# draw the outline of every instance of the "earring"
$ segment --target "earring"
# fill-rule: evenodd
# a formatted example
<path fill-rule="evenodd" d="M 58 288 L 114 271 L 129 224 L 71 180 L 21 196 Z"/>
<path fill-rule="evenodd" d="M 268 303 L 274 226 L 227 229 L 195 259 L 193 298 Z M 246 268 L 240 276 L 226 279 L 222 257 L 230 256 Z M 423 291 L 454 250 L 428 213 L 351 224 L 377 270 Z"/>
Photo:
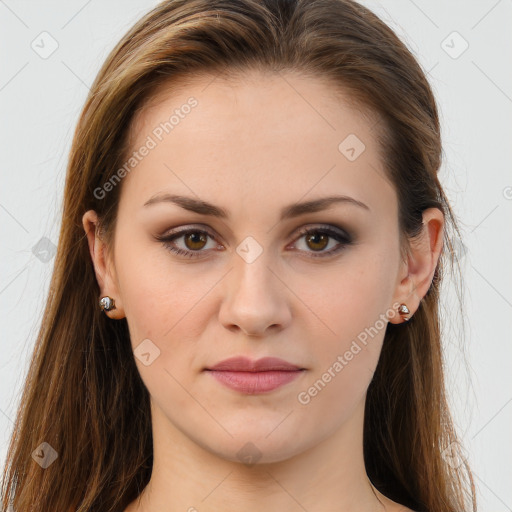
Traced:
<path fill-rule="evenodd" d="M 401 304 L 398 309 L 398 310 L 401 315 L 406 315 L 410 313 L 410 311 L 406 305 L 405 304 Z M 410 318 L 411 317 L 403 316 L 404 321 L 408 321 Z"/>
<path fill-rule="evenodd" d="M 105 296 L 100 299 L 99 304 L 101 310 L 109 311 L 115 309 L 116 309 L 114 299 L 108 296 Z"/>

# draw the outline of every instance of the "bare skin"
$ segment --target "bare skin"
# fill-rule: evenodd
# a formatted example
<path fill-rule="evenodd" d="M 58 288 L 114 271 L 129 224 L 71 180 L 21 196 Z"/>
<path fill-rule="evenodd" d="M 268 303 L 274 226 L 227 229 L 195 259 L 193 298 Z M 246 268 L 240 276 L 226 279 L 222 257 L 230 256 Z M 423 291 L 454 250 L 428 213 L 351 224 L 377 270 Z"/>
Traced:
<path fill-rule="evenodd" d="M 140 148 L 155 127 L 193 96 L 198 103 L 123 180 L 113 251 L 95 233 L 96 213 L 86 211 L 83 220 L 101 294 L 115 298 L 117 308 L 106 313 L 112 320 L 127 317 L 133 349 L 147 338 L 160 354 L 147 366 L 136 356 L 136 365 L 150 394 L 155 462 L 150 483 L 125 512 L 256 512 L 267 511 L 304 512 L 409 511 L 378 492 L 366 476 L 362 446 L 364 399 L 381 351 L 386 322 L 402 323 L 396 306 L 405 302 L 413 315 L 430 286 L 442 246 L 443 216 L 437 208 L 424 211 L 424 235 L 411 247 L 411 257 L 402 262 L 399 251 L 398 206 L 395 190 L 385 177 L 373 129 L 376 121 L 349 106 L 324 83 L 294 74 L 266 75 L 254 72 L 239 82 L 202 76 L 180 91 L 161 90 L 157 102 L 134 121 L 132 149 Z M 226 388 L 203 369 L 236 354 L 254 359 L 273 355 L 306 368 L 298 378 L 272 391 L 252 395 Z M 230 217 L 222 219 L 189 211 L 169 202 L 143 203 L 163 192 L 197 198 L 228 210 Z M 350 196 L 369 208 L 346 202 L 333 203 L 329 208 L 280 221 L 282 207 L 335 194 Z M 350 349 L 360 333 L 373 326 L 381 327 L 353 357 L 346 357 L 342 370 L 333 372 L 333 364 Z M 197 256 L 191 258 L 173 253 L 157 237 L 175 229 L 196 229 L 196 237 L 177 235 L 172 244 Z M 366 145 L 364 151 L 351 161 L 338 146 L 351 133 Z M 326 255 L 344 243 L 320 229 L 329 226 L 353 239 L 338 252 Z M 249 465 L 238 453 L 244 446 L 257 461 Z M 315 238 L 299 232 L 302 227 L 319 229 Z M 316 394 L 307 392 L 321 378 L 325 384 Z M 258 256 L 249 263 L 240 247 Z M 378 320 L 385 314 L 384 328 Z"/>

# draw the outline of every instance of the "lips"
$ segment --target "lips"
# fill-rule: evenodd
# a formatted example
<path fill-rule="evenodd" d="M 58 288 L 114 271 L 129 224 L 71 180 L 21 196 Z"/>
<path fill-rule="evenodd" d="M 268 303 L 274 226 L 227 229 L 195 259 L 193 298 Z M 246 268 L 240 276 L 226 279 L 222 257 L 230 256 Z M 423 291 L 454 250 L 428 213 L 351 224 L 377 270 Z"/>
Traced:
<path fill-rule="evenodd" d="M 211 374 L 218 382 L 231 389 L 246 394 L 259 394 L 269 392 L 290 382 L 304 373 L 307 370 L 282 359 L 271 357 L 267 357 L 254 361 L 244 357 L 234 357 L 220 362 L 213 366 L 204 370 Z"/>
<path fill-rule="evenodd" d="M 282 359 L 273 357 L 266 357 L 253 361 L 245 357 L 233 357 L 222 361 L 211 367 L 206 368 L 206 370 L 217 371 L 251 372 L 276 371 L 296 371 L 305 369 L 290 363 Z"/>

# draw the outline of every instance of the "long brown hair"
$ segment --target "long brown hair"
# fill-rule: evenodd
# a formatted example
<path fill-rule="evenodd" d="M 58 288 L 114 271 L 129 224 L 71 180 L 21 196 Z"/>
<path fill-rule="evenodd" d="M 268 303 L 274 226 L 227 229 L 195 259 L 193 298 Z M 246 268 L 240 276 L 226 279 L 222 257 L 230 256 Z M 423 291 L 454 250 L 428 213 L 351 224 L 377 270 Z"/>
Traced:
<path fill-rule="evenodd" d="M 231 75 L 251 69 L 294 71 L 325 80 L 382 120 L 376 130 L 386 171 L 398 194 L 400 235 L 404 257 L 410 240 L 422 230 L 422 211 L 437 206 L 445 215 L 444 247 L 430 288 L 409 323 L 387 326 L 381 356 L 367 394 L 364 429 L 364 457 L 369 479 L 383 494 L 417 511 L 446 512 L 477 510 L 471 471 L 461 453 L 455 465 L 458 443 L 445 396 L 439 305 L 441 280 L 449 262 L 452 276 L 459 267 L 452 232 L 461 238 L 454 215 L 438 179 L 442 152 L 440 126 L 434 96 L 421 66 L 392 30 L 371 11 L 351 0 L 165 0 L 134 25 L 111 52 L 92 85 L 74 135 L 66 177 L 60 237 L 45 311 L 29 368 L 9 448 L 2 486 L 2 503 L 5 511 L 11 503 L 15 511 L 122 512 L 141 492 L 151 477 L 153 456 L 149 396 L 135 365 L 126 319 L 112 321 L 98 309 L 99 291 L 81 219 L 86 210 L 93 209 L 98 213 L 104 238 L 112 242 L 122 182 L 107 194 L 96 193 L 122 166 L 128 151 L 129 129 L 135 112 L 141 110 L 159 86 L 167 82 L 170 91 L 179 78 L 204 73 Z M 45 442 L 56 452 L 57 458 L 44 469 L 31 455 Z"/>

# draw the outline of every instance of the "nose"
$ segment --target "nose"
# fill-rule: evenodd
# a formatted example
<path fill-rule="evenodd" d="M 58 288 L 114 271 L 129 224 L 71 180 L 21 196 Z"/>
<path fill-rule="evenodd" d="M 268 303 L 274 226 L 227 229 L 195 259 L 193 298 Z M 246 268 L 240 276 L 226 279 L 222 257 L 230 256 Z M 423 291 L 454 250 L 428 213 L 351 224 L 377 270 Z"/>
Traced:
<path fill-rule="evenodd" d="M 234 268 L 228 273 L 225 283 L 225 297 L 220 308 L 219 319 L 224 327 L 234 332 L 240 330 L 247 336 L 267 336 L 270 329 L 277 331 L 284 329 L 290 321 L 291 313 L 288 301 L 290 294 L 282 277 L 270 267 L 270 262 L 265 250 L 257 259 L 249 263 L 236 254 L 234 258 Z"/>

